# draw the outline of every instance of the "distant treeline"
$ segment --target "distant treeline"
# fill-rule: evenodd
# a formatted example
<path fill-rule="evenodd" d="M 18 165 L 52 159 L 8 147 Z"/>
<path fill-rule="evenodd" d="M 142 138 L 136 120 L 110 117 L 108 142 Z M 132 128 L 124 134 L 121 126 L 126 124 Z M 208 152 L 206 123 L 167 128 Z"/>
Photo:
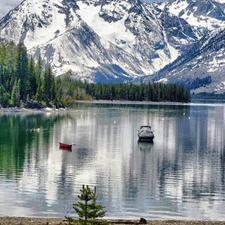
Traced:
<path fill-rule="evenodd" d="M 185 90 L 183 86 L 181 85 L 170 84 L 154 83 L 141 84 L 125 83 L 112 84 L 112 83 L 105 84 L 105 83 L 96 84 L 90 83 L 84 83 L 83 87 L 86 91 L 87 94 L 93 97 L 97 100 L 101 99 L 106 100 L 116 100 L 139 101 L 155 101 L 159 102 L 159 101 L 182 102 L 190 102 L 190 94 L 189 90 Z"/>
<path fill-rule="evenodd" d="M 208 85 L 212 82 L 212 80 L 211 76 L 206 76 L 208 77 L 200 78 L 198 77 L 193 80 L 187 81 L 185 85 L 185 87 L 189 89 L 189 90 L 194 89 L 201 88 L 199 87 L 204 87 Z"/>
<path fill-rule="evenodd" d="M 117 84 L 107 83 L 96 84 L 73 80 L 71 71 L 68 71 L 63 77 L 54 77 L 50 65 L 43 67 L 41 58 L 40 57 L 36 63 L 32 57 L 29 58 L 27 54 L 27 49 L 23 43 L 16 45 L 12 42 L 0 41 L 0 106 L 37 107 L 50 106 L 57 107 L 66 107 L 76 100 L 88 100 L 92 99 L 115 100 L 144 101 L 160 101 L 183 102 L 190 102 L 190 92 L 181 85 L 156 83 L 140 84 L 141 85 L 130 83 L 125 84 L 119 83 Z"/>
<path fill-rule="evenodd" d="M 193 94 L 191 95 L 191 99 L 196 100 L 206 99 L 211 100 L 225 100 L 225 94 L 223 93 L 224 94 L 219 94 L 213 93 L 201 92 L 203 93 Z"/>

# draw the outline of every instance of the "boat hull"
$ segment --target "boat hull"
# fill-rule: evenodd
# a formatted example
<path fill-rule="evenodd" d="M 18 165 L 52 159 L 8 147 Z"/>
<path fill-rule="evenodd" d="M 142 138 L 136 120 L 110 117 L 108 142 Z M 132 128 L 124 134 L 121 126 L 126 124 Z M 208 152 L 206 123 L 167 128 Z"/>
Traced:
<path fill-rule="evenodd" d="M 142 138 L 144 137 L 139 137 L 139 141 L 152 142 L 154 138 L 155 137 L 146 137 Z"/>
<path fill-rule="evenodd" d="M 67 144 L 60 142 L 59 143 L 59 148 L 63 150 L 72 150 L 72 144 Z"/>

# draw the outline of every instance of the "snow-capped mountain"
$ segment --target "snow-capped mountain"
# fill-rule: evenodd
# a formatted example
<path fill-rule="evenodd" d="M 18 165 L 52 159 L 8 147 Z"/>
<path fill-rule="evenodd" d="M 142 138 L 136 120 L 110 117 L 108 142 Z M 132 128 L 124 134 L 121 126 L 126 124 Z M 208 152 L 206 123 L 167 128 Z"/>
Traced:
<path fill-rule="evenodd" d="M 127 81 L 153 73 L 174 60 L 187 48 L 198 39 L 198 35 L 186 21 L 176 16 L 161 10 L 156 5 L 143 3 L 138 0 L 76 0 L 24 0 L 21 4 L 0 21 L 0 37 L 12 40 L 17 43 L 24 42 L 30 54 L 37 58 L 40 54 L 45 63 L 51 63 L 55 75 L 60 75 L 71 69 L 75 77 L 96 82 L 103 81 Z"/>
<path fill-rule="evenodd" d="M 198 41 L 186 52 L 180 55 L 176 60 L 154 74 L 145 78 L 142 78 L 142 82 L 152 81 L 159 82 L 184 84 L 190 88 L 194 93 L 204 92 L 225 93 L 225 79 L 223 75 L 225 71 L 225 42 L 224 44 L 225 36 L 225 1 L 221 0 L 216 1 L 206 0 L 202 1 L 192 0 L 176 0 L 174 1 L 169 1 L 160 4 L 160 9 L 178 16 L 184 19 L 195 29 L 199 31 L 200 37 Z"/>
<path fill-rule="evenodd" d="M 9 12 L 5 17 L 0 20 L 0 38 L 12 40 L 16 43 L 24 42 L 30 54 L 37 59 L 40 55 L 45 63 L 50 63 L 56 76 L 61 75 L 71 69 L 74 78 L 96 82 L 120 82 L 165 79 L 176 82 L 163 72 L 158 73 L 158 71 L 165 71 L 164 67 L 168 68 L 175 59 L 179 60 L 187 57 L 187 52 L 194 46 L 200 46 L 212 37 L 209 33 L 225 26 L 225 3 L 220 1 L 204 0 L 169 0 L 165 2 L 150 4 L 135 0 L 24 0 L 19 6 Z M 183 76 L 174 76 L 180 83 Z M 203 38 L 209 38 L 205 41 L 199 41 Z"/>
<path fill-rule="evenodd" d="M 179 57 L 172 63 L 168 65 L 161 70 L 157 72 L 154 76 L 144 78 L 144 82 L 151 81 L 159 81 L 169 83 L 176 83 L 183 84 L 189 87 L 195 93 L 207 92 L 214 93 L 225 93 L 225 79 L 224 75 L 225 71 L 225 30 L 220 28 L 206 35 L 183 55 Z"/>

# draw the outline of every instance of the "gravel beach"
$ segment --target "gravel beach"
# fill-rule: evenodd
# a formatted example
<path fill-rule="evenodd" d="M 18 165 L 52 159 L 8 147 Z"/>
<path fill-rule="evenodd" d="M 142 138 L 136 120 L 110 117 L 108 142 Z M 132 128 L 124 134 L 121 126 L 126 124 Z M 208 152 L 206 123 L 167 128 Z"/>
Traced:
<path fill-rule="evenodd" d="M 0 225 L 64 225 L 68 224 L 65 218 L 41 218 L 21 217 L 0 217 Z M 169 220 L 148 220 L 146 224 L 151 225 L 225 225 L 225 221 L 189 221 Z M 139 222 L 141 221 L 137 220 L 109 220 L 109 224 L 113 225 L 134 224 L 145 224 Z"/>

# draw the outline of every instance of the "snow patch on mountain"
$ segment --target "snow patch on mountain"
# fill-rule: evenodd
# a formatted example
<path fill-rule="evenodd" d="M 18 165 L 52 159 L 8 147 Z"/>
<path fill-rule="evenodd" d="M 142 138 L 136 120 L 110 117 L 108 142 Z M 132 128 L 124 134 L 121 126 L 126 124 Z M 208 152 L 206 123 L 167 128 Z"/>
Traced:
<path fill-rule="evenodd" d="M 225 4 L 225 0 L 215 0 L 215 1 L 223 4 L 224 2 Z"/>
<path fill-rule="evenodd" d="M 126 14 L 123 15 L 123 19 L 119 20 L 115 22 L 110 22 L 110 23 L 106 21 L 101 17 L 100 18 L 99 13 L 101 10 L 101 6 L 95 6 L 91 4 L 87 5 L 87 4 L 81 1 L 78 1 L 77 3 L 79 7 L 79 11 L 78 9 L 77 12 L 86 23 L 102 38 L 103 38 L 120 47 L 127 51 L 132 52 L 133 50 L 132 46 L 135 44 L 135 36 L 124 26 L 124 22 L 126 18 Z M 106 9 L 112 7 L 110 3 Z"/>
<path fill-rule="evenodd" d="M 186 1 L 179 1 L 179 3 L 176 1 L 175 0 L 172 4 L 171 3 L 168 11 L 172 14 L 178 16 L 179 16 L 179 13 L 184 10 L 188 7 L 188 2 Z M 164 5 L 165 7 L 165 4 Z"/>
<path fill-rule="evenodd" d="M 173 1 L 167 1 L 160 5 L 160 8 L 167 11 L 172 14 L 184 19 L 185 20 L 191 25 L 195 27 L 204 28 L 208 30 L 212 30 L 221 26 L 221 25 L 225 25 L 225 13 L 224 6 L 220 5 L 225 2 L 224 0 L 219 1 L 219 0 L 206 1 L 186 0 L 177 0 Z"/>

